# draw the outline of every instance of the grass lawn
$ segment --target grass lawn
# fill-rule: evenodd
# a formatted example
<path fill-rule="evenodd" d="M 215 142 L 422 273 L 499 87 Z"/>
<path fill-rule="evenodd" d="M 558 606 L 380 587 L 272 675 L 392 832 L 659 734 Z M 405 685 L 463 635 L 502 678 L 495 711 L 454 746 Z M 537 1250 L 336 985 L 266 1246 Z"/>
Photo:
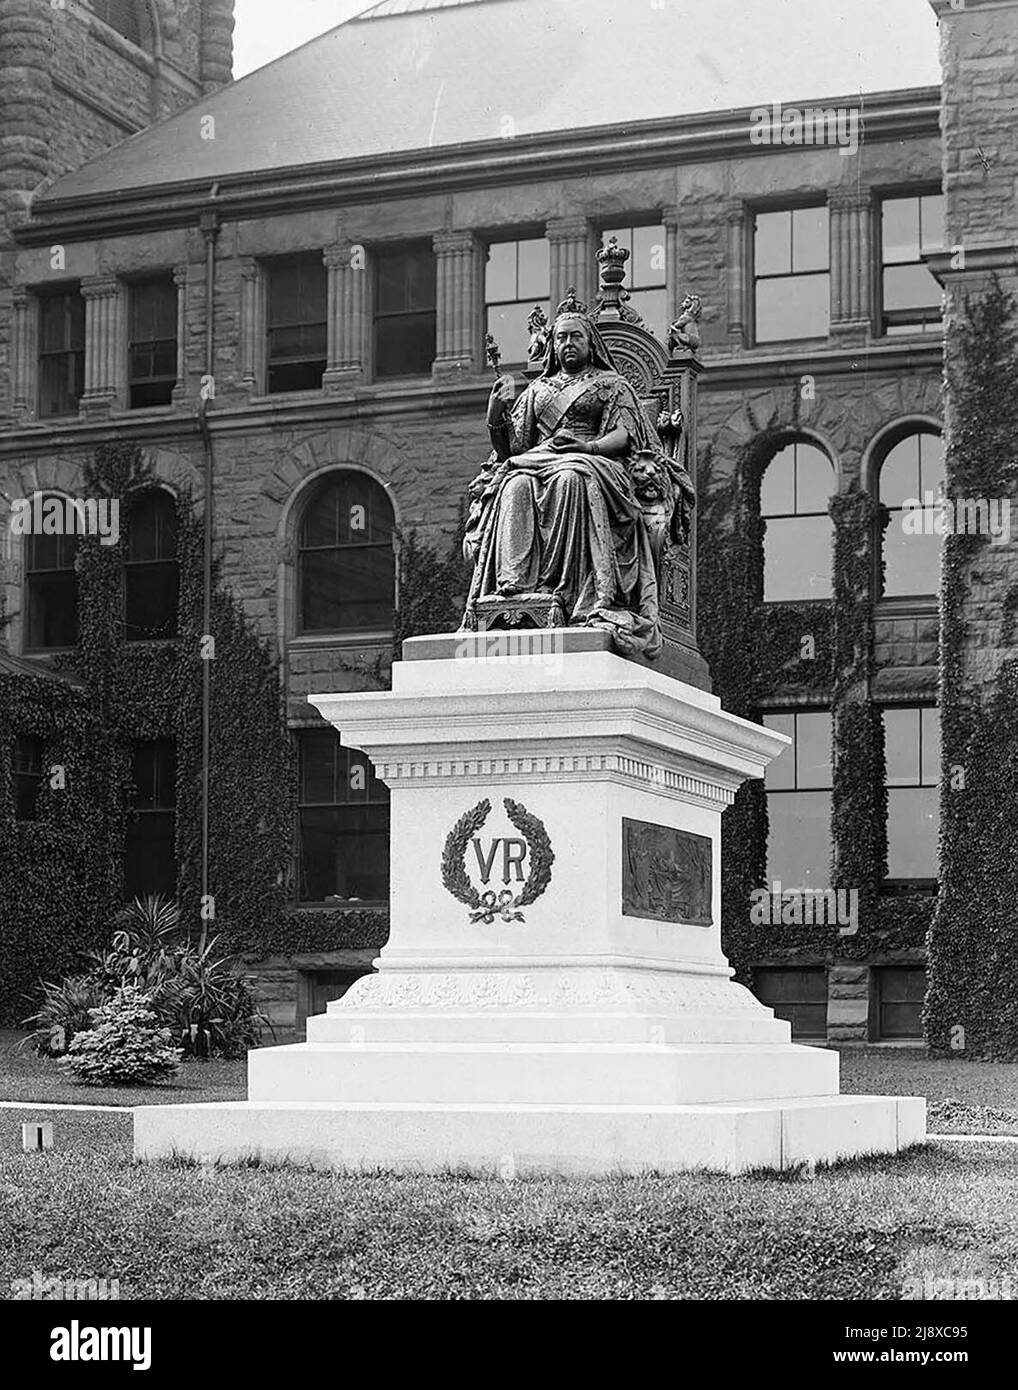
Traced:
<path fill-rule="evenodd" d="M 243 1063 L 188 1064 L 173 1086 L 132 1090 L 85 1088 L 69 1084 L 50 1063 L 14 1048 L 19 1035 L 0 1033 L 0 1098 L 38 1101 L 40 1110 L 0 1110 L 0 1295 L 38 1268 L 46 1278 L 119 1280 L 121 1298 L 782 1299 L 897 1299 L 908 1280 L 941 1279 L 1018 1282 L 1018 1146 L 942 1146 L 820 1170 L 813 1181 L 794 1175 L 644 1177 L 594 1180 L 475 1180 L 461 1176 L 354 1176 L 272 1165 L 212 1166 L 170 1161 L 134 1163 L 129 1114 L 45 1111 L 46 1101 L 130 1104 L 238 1098 L 245 1092 Z M 1018 1133 L 1018 1066 L 931 1061 L 917 1051 L 842 1052 L 843 1089 L 851 1093 L 925 1093 L 936 1106 L 934 1129 L 972 1130 L 981 1115 L 989 1133 L 996 1113 Z M 33 1117 L 53 1120 L 57 1146 L 52 1153 L 23 1155 L 19 1125 Z"/>
<path fill-rule="evenodd" d="M 93 1087 L 78 1085 L 62 1074 L 54 1060 L 38 1057 L 29 1047 L 18 1047 L 26 1034 L 0 1030 L 0 1100 L 80 1104 L 126 1105 L 190 1103 L 244 1099 L 246 1095 L 246 1064 L 245 1060 L 187 1063 L 171 1083 L 154 1087 Z"/>
<path fill-rule="evenodd" d="M 127 1115 L 64 1115 L 58 1153 L 23 1155 L 9 1142 L 0 1144 L 0 1293 L 38 1268 L 46 1278 L 119 1280 L 121 1298 L 612 1299 L 896 1299 L 906 1279 L 1018 1279 L 1018 1154 L 1013 1149 L 962 1145 L 843 1165 L 814 1178 L 690 1176 L 587 1180 L 474 1181 L 463 1177 L 355 1177 L 294 1167 L 194 1165 L 169 1161 L 136 1164 L 130 1156 Z"/>
<path fill-rule="evenodd" d="M 1018 1064 L 929 1059 L 918 1049 L 842 1049 L 840 1058 L 843 1093 L 924 1095 L 929 1099 L 931 1133 L 1018 1134 Z M 109 1088 L 79 1086 L 62 1075 L 52 1060 L 37 1057 L 30 1049 L 19 1046 L 25 1034 L 0 1030 L 0 1100 L 79 1104 L 138 1105 L 245 1099 L 246 1093 L 246 1064 L 242 1061 L 187 1062 L 172 1083 L 153 1087 Z"/>
<path fill-rule="evenodd" d="M 930 1059 L 917 1049 L 847 1049 L 841 1051 L 841 1088 L 844 1093 L 920 1095 L 928 1098 L 930 1133 L 1018 1134 L 1018 1063 L 984 1063 L 954 1059 Z"/>

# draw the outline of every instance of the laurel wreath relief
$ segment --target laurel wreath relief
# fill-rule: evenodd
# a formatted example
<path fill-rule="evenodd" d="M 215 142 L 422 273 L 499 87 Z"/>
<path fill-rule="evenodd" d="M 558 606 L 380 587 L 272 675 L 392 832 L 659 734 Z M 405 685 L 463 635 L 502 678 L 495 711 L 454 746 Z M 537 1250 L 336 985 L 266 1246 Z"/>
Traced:
<path fill-rule="evenodd" d="M 510 797 L 503 800 L 508 819 L 526 840 L 530 859 L 530 872 L 518 896 L 510 890 L 480 892 L 470 881 L 463 859 L 470 840 L 483 826 L 491 810 L 491 801 L 485 798 L 460 818 L 447 836 L 442 858 L 442 881 L 448 891 L 470 909 L 470 922 L 494 923 L 496 916 L 507 922 L 526 921 L 520 908 L 531 905 L 545 890 L 551 879 L 551 868 L 555 857 L 543 822 Z"/>

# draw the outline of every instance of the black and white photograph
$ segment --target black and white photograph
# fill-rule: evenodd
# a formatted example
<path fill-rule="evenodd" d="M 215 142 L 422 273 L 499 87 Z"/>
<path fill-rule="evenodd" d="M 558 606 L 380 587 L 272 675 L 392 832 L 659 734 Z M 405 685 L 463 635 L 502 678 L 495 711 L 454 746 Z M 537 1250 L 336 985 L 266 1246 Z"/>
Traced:
<path fill-rule="evenodd" d="M 769 1342 L 782 1372 L 868 1364 L 996 1366 L 1009 1341 L 1001 1304 L 1018 1298 L 1018 527 L 1018 0 L 0 0 L 0 1298 L 3 1344 L 32 1384 L 140 1372 L 150 1380 L 324 1374 L 323 1303 L 707 1303 L 702 1333 L 734 1369 L 756 1369 Z"/>

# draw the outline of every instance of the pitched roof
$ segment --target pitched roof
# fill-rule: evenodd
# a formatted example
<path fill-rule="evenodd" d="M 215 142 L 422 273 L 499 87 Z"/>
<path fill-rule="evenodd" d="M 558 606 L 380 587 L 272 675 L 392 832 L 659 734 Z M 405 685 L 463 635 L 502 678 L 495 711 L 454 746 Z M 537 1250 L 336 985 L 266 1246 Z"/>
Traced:
<path fill-rule="evenodd" d="M 744 0 L 662 0 L 661 5 L 620 0 L 380 0 L 371 9 L 113 148 L 39 193 L 37 210 L 52 200 L 97 197 L 126 190 L 218 179 L 545 133 L 727 110 L 779 100 L 803 102 L 844 93 L 883 91 L 938 83 L 936 20 L 930 10 L 918 34 L 916 0 L 854 0 L 851 5 L 816 5 L 813 0 L 773 0 L 748 6 Z"/>
<path fill-rule="evenodd" d="M 0 675 L 35 678 L 80 690 L 84 689 L 83 683 L 73 672 L 52 670 L 45 662 L 16 657 L 6 652 L 0 651 Z"/>

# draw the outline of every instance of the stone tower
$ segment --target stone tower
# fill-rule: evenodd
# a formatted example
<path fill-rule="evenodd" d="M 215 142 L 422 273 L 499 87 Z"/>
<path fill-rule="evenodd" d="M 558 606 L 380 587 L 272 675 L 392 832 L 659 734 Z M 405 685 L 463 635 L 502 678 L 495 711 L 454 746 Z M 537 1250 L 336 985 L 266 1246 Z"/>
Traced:
<path fill-rule="evenodd" d="M 27 210 L 32 194 L 44 182 L 79 166 L 114 145 L 232 79 L 234 0 L 0 0 L 0 373 L 6 371 L 10 314 L 10 250 L 12 228 Z"/>
<path fill-rule="evenodd" d="M 1005 340 L 1018 326 L 1018 150 L 1013 129 L 1018 101 L 1018 0 L 932 0 L 941 28 L 945 250 L 928 258 L 945 291 L 945 420 L 947 496 L 975 501 L 998 519 L 995 536 L 979 525 L 975 534 L 945 537 L 942 586 L 941 703 L 950 716 L 944 723 L 941 791 L 940 888 L 930 938 L 926 1030 L 929 1046 L 945 1056 L 1004 1058 L 1018 1055 L 1015 1000 L 1018 995 L 1018 948 L 1013 929 L 1013 906 L 1018 880 L 1012 837 L 1018 818 L 1015 711 L 1018 680 L 1018 634 L 1011 619 L 1018 594 L 1018 481 L 1015 469 L 1015 367 Z M 964 329 L 975 322 L 978 348 Z M 996 298 L 997 285 L 1011 297 L 1009 303 Z"/>

